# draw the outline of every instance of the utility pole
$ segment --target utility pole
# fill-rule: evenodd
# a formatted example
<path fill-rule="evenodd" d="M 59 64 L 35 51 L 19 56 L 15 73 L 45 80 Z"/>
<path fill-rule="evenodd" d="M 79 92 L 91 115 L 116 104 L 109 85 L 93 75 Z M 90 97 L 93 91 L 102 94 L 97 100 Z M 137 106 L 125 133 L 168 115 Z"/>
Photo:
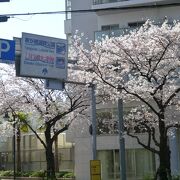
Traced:
<path fill-rule="evenodd" d="M 126 168 L 125 153 L 125 147 L 124 132 L 124 127 L 123 112 L 123 100 L 119 98 L 118 101 L 118 121 L 119 137 L 119 150 L 120 166 L 120 180 L 126 180 Z"/>

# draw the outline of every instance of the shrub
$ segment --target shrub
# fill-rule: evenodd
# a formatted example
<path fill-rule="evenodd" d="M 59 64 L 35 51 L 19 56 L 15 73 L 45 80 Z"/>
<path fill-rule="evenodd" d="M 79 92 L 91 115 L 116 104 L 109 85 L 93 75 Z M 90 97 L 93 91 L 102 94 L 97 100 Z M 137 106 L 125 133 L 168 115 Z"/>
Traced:
<path fill-rule="evenodd" d="M 43 171 L 34 171 L 36 172 L 32 172 L 30 176 L 31 177 L 44 177 L 45 176 L 45 172 Z"/>
<path fill-rule="evenodd" d="M 65 174 L 64 174 L 63 178 L 70 178 L 75 177 L 73 172 L 69 172 Z"/>
<path fill-rule="evenodd" d="M 173 176 L 172 179 L 173 180 L 180 180 L 180 176 L 178 174 L 177 176 Z"/>
<path fill-rule="evenodd" d="M 36 171 L 32 172 L 16 172 L 15 176 L 16 175 L 18 177 L 44 177 L 45 175 L 44 171 Z M 6 171 L 0 171 L 0 176 L 2 176 L 3 178 L 3 176 L 7 177 L 8 176 L 14 176 L 14 172 L 12 170 L 8 170 Z"/>
<path fill-rule="evenodd" d="M 61 171 L 59 172 L 55 175 L 59 178 L 64 177 L 65 174 L 69 173 L 69 171 Z"/>
<path fill-rule="evenodd" d="M 28 177 L 33 173 L 31 172 L 21 172 L 21 176 L 24 177 Z"/>
<path fill-rule="evenodd" d="M 148 174 L 144 176 L 143 179 L 144 180 L 154 180 L 154 177 L 152 175 Z"/>
<path fill-rule="evenodd" d="M 15 175 L 19 177 L 22 177 L 23 176 L 23 172 L 16 172 Z"/>
<path fill-rule="evenodd" d="M 7 171 L 0 171 L 0 176 L 13 176 L 14 174 L 14 172 L 10 170 L 5 170 Z"/>

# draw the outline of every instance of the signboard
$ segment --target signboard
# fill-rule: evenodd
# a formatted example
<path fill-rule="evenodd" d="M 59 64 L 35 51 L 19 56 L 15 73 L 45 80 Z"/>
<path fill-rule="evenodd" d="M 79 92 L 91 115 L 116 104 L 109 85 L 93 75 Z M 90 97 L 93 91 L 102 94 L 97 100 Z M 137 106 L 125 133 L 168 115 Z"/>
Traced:
<path fill-rule="evenodd" d="M 21 55 L 21 38 L 17 37 L 13 37 L 13 39 L 15 42 L 15 57 L 17 55 Z"/>
<path fill-rule="evenodd" d="M 10 2 L 10 0 L 0 0 L 0 2 Z"/>
<path fill-rule="evenodd" d="M 36 78 L 49 79 L 58 79 L 65 80 L 67 77 L 67 42 L 65 39 L 61 39 L 43 36 L 25 33 L 23 33 L 22 36 L 22 40 L 21 45 L 22 47 L 20 65 L 20 69 L 19 76 L 32 77 Z"/>
<path fill-rule="evenodd" d="M 59 90 L 64 90 L 65 83 L 59 80 L 50 79 L 46 79 L 45 82 L 45 87 L 46 89 Z"/>
<path fill-rule="evenodd" d="M 101 180 L 101 164 L 100 160 L 91 160 L 90 162 L 90 166 L 91 180 Z"/>
<path fill-rule="evenodd" d="M 9 63 L 14 63 L 15 61 L 15 41 L 12 40 L 0 39 L 0 60 L 2 63 L 11 62 Z"/>

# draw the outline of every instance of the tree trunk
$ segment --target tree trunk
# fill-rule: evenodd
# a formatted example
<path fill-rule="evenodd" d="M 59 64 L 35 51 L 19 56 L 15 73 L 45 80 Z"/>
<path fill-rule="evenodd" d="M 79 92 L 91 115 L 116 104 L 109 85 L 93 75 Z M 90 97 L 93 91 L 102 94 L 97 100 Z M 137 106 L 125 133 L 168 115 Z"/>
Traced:
<path fill-rule="evenodd" d="M 163 149 L 165 150 L 161 150 L 159 157 L 160 159 L 160 163 L 157 174 L 158 174 L 158 179 L 163 180 L 170 180 L 172 179 L 171 175 L 170 162 L 170 151 L 168 146 Z"/>
<path fill-rule="evenodd" d="M 21 172 L 21 133 L 19 127 L 17 127 L 17 134 L 16 132 L 17 138 L 16 137 L 17 144 L 17 172 Z"/>
<path fill-rule="evenodd" d="M 58 172 L 59 172 L 59 162 L 58 149 L 58 136 L 57 136 L 54 142 L 55 148 L 55 171 Z"/>
<path fill-rule="evenodd" d="M 171 175 L 170 158 L 170 149 L 168 144 L 168 140 L 165 124 L 163 120 L 159 120 L 159 124 L 160 140 L 160 144 L 159 159 L 160 163 L 159 167 L 157 171 L 157 179 L 160 180 L 170 180 L 172 179 Z"/>
<path fill-rule="evenodd" d="M 56 179 L 55 172 L 55 167 L 54 156 L 52 148 L 53 144 L 52 140 L 51 139 L 51 127 L 48 123 L 47 126 L 45 133 L 46 145 L 46 154 L 47 170 L 47 179 L 50 180 L 54 180 Z"/>
<path fill-rule="evenodd" d="M 55 172 L 54 157 L 54 155 L 52 151 L 52 146 L 50 146 L 48 145 L 46 149 L 46 154 L 47 168 L 47 179 L 50 180 L 55 180 L 56 179 Z"/>

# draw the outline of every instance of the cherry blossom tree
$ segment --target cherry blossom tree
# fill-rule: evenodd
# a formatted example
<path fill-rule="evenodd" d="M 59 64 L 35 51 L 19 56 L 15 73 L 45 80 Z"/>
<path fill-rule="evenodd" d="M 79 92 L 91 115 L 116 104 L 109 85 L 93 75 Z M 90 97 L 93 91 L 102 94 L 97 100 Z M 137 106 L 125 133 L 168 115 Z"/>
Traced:
<path fill-rule="evenodd" d="M 1 87 L 0 96 L 1 99 L 0 104 L 0 111 L 1 117 L 2 115 L 4 119 L 3 124 L 9 124 L 11 127 L 11 136 L 15 135 L 16 139 L 16 147 L 17 151 L 16 155 L 17 161 L 16 160 L 17 167 L 17 171 L 20 172 L 21 170 L 21 148 L 20 150 L 21 142 L 21 131 L 27 131 L 27 128 L 21 120 L 22 118 L 23 111 L 21 93 L 20 93 L 18 84 L 14 82 L 15 78 L 15 72 L 13 66 L 14 65 L 10 65 L 2 64 L 0 68 L 1 79 L 0 80 L 0 89 Z M 8 131 L 10 131 L 6 128 L 1 132 L 5 131 L 7 136 L 9 134 Z"/>
<path fill-rule="evenodd" d="M 87 86 L 81 86 L 74 84 L 67 84 L 64 91 L 52 90 L 48 90 L 44 88 L 44 82 L 43 80 L 27 78 L 19 78 L 15 77 L 14 73 L 14 69 L 11 67 L 2 68 L 3 75 L 0 86 L 1 88 L 1 113 L 8 111 L 6 110 L 20 111 L 26 113 L 32 114 L 31 121 L 26 118 L 21 118 L 21 123 L 24 123 L 36 136 L 45 148 L 47 165 L 47 175 L 48 179 L 55 179 L 55 163 L 53 149 L 53 144 L 56 140 L 59 134 L 66 131 L 74 120 L 86 114 L 85 112 L 90 104 L 89 99 L 89 91 Z M 39 136 L 39 130 L 43 131 L 44 133 L 45 140 Z M 35 121 L 35 123 L 32 122 Z"/>
<path fill-rule="evenodd" d="M 36 128 L 43 130 L 45 137 L 45 141 L 39 136 L 36 129 L 34 129 L 26 120 L 25 122 L 27 125 L 40 141 L 43 145 L 45 149 L 46 153 L 47 169 L 47 177 L 53 179 L 55 178 L 55 162 L 53 150 L 53 144 L 56 140 L 59 134 L 64 132 L 68 129 L 72 122 L 82 114 L 88 108 L 89 104 L 89 97 L 88 93 L 87 88 L 80 88 L 76 85 L 66 86 L 65 92 L 58 91 L 46 90 L 42 87 L 44 83 L 38 80 L 26 79 L 25 81 L 29 86 L 32 91 L 33 88 L 34 93 L 29 93 L 27 88 L 23 90 L 25 90 L 24 94 L 25 100 L 24 104 L 29 104 L 33 106 L 35 111 L 39 113 L 39 118 L 40 126 Z"/>
<path fill-rule="evenodd" d="M 80 71 L 74 71 L 75 76 L 79 76 L 79 81 L 93 82 L 97 84 L 97 93 L 106 95 L 109 100 L 115 101 L 119 98 L 121 98 L 126 102 L 135 102 L 136 106 L 132 109 L 126 118 L 125 127 L 126 125 L 127 134 L 136 139 L 140 145 L 154 153 L 159 157 L 159 168 L 157 169 L 156 178 L 163 180 L 171 179 L 170 156 L 171 152 L 168 142 L 169 129 L 179 127 L 180 123 L 177 117 L 180 109 L 180 55 L 179 51 L 180 47 L 180 23 L 175 23 L 170 25 L 166 22 L 159 26 L 153 25 L 153 22 L 147 21 L 142 27 L 131 32 L 127 35 L 123 35 L 119 37 L 105 38 L 100 42 L 89 42 L 89 48 L 85 48 L 81 40 L 81 36 L 75 35 L 73 45 L 71 52 L 72 59 L 78 59 L 78 60 L 76 65 Z M 143 142 L 138 135 L 138 132 L 147 134 L 147 141 Z"/>

